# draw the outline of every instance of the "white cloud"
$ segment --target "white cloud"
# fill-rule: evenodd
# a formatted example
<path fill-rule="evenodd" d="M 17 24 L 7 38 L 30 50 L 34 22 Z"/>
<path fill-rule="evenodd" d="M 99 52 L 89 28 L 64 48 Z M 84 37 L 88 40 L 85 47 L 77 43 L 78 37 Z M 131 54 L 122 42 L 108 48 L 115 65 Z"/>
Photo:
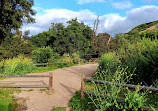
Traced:
<path fill-rule="evenodd" d="M 133 28 L 141 24 L 154 21 L 158 20 L 158 7 L 156 6 L 144 6 L 142 7 L 133 9 L 127 12 L 126 17 L 122 17 L 117 14 L 111 14 L 103 16 L 102 19 L 101 27 L 100 32 L 107 32 L 113 35 L 117 33 L 125 33 L 129 31 Z"/>
<path fill-rule="evenodd" d="M 98 33 L 102 32 L 106 32 L 112 35 L 116 34 L 117 33 L 125 33 L 129 31 L 138 25 L 149 22 L 153 21 L 158 20 L 158 6 L 144 6 L 142 7 L 133 9 L 127 12 L 125 17 L 123 17 L 116 13 L 108 14 L 104 15 L 100 17 L 100 22 L 99 26 Z M 92 27 L 93 27 L 94 20 L 97 18 L 97 15 L 94 13 L 88 10 L 84 10 L 77 12 L 65 9 L 53 9 L 49 10 L 46 10 L 45 9 L 44 14 L 38 14 L 35 16 L 36 22 L 37 23 L 25 25 L 22 27 L 22 31 L 29 29 L 31 33 L 30 35 L 32 35 L 40 33 L 49 29 L 51 25 L 51 23 L 63 23 L 66 27 L 66 21 L 70 20 L 77 17 L 79 22 L 82 21 L 86 24 Z"/>
<path fill-rule="evenodd" d="M 130 8 L 134 5 L 129 1 L 124 1 L 126 2 L 118 2 L 112 3 L 113 7 L 117 9 L 123 9 Z"/>
<path fill-rule="evenodd" d="M 88 10 L 84 10 L 77 12 L 65 9 L 52 9 L 50 10 L 45 10 L 42 14 L 38 14 L 35 16 L 34 17 L 36 21 L 36 23 L 32 24 L 28 24 L 23 26 L 21 29 L 24 33 L 25 30 L 30 30 L 30 35 L 34 35 L 44 31 L 46 31 L 51 27 L 51 23 L 64 23 L 62 24 L 67 25 L 66 23 L 67 21 L 77 17 L 78 21 L 82 21 L 89 25 L 90 24 L 95 20 L 97 16 L 92 12 L 91 12 Z"/>
<path fill-rule="evenodd" d="M 77 3 L 80 4 L 85 4 L 94 2 L 101 3 L 106 1 L 104 0 L 77 0 Z"/>

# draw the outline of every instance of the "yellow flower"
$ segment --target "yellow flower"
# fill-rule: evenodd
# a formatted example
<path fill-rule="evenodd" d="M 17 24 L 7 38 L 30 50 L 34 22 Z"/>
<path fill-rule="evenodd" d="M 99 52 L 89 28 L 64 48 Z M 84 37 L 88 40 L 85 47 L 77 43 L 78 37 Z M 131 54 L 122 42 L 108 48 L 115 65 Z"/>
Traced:
<path fill-rule="evenodd" d="M 149 91 L 149 93 L 152 93 L 152 91 Z"/>

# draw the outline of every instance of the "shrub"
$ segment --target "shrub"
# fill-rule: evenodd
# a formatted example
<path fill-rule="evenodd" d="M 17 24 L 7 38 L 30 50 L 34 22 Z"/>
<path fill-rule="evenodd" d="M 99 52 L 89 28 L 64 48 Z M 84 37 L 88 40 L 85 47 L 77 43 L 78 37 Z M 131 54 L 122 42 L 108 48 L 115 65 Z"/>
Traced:
<path fill-rule="evenodd" d="M 72 58 L 73 64 L 78 64 L 78 60 L 80 59 L 79 52 L 75 52 L 77 53 L 72 53 Z"/>
<path fill-rule="evenodd" d="M 98 69 L 99 67 L 99 70 L 108 70 L 112 72 L 110 73 L 114 73 L 116 70 L 119 64 L 119 60 L 117 56 L 116 57 L 116 53 L 109 52 L 111 53 L 106 53 L 102 55 L 100 59 L 99 65 Z"/>
<path fill-rule="evenodd" d="M 145 106 L 148 105 L 147 100 L 147 91 L 143 92 L 139 90 L 142 90 L 139 88 L 135 88 L 135 91 L 133 91 L 127 88 L 122 87 L 118 87 L 114 85 L 108 85 L 104 84 L 100 85 L 96 83 L 92 82 L 91 86 L 88 88 L 90 88 L 89 91 L 93 91 L 95 95 L 86 94 L 84 99 L 82 99 L 80 98 L 80 94 L 78 91 L 76 94 L 71 100 L 69 105 L 72 109 L 72 111 L 81 111 L 79 110 L 86 111 L 136 111 L 143 110 L 141 106 Z M 128 72 L 127 71 L 128 68 L 122 68 L 118 67 L 116 72 L 114 74 L 112 73 L 106 74 L 109 75 L 104 78 L 103 76 L 102 78 L 102 74 L 98 75 L 99 76 L 95 78 L 101 78 L 101 80 L 113 82 L 117 83 L 121 83 L 125 84 L 129 82 L 135 74 L 132 74 Z M 109 72 L 105 70 L 104 74 Z M 101 97 L 97 95 L 102 95 L 102 97 Z M 151 108 L 154 109 L 154 107 Z"/>
<path fill-rule="evenodd" d="M 45 63 L 49 61 L 49 58 L 50 60 L 53 55 L 53 50 L 48 46 L 46 47 L 39 48 L 33 51 L 32 54 L 32 58 L 35 63 Z"/>
<path fill-rule="evenodd" d="M 24 74 L 31 72 L 35 67 L 33 64 L 32 60 L 29 58 L 27 58 L 21 55 L 20 55 L 17 57 L 12 59 L 8 59 L 1 61 L 1 64 L 4 63 L 4 65 L 2 69 L 3 70 L 3 74 L 10 75 L 21 74 L 19 75 Z"/>
<path fill-rule="evenodd" d="M 157 71 L 158 73 L 158 41 L 157 39 L 153 40 L 151 40 L 147 38 L 143 38 L 143 39 L 139 41 L 132 44 L 128 44 L 125 50 L 124 49 L 124 53 L 121 53 L 121 48 L 118 52 L 119 57 L 122 63 L 122 66 L 129 66 L 129 71 L 133 71 L 135 68 L 135 73 L 138 75 L 135 78 L 134 82 L 137 83 L 141 81 L 142 81 L 148 84 L 149 85 L 151 85 L 153 81 L 157 78 L 158 78 Z"/>

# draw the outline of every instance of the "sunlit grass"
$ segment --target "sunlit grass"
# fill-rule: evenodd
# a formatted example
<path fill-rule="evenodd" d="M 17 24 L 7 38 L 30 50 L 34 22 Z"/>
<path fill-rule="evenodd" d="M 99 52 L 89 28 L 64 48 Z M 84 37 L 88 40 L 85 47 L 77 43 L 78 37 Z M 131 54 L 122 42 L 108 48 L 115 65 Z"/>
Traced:
<path fill-rule="evenodd" d="M 19 91 L 15 89 L 4 88 L 0 88 L 0 111 L 15 111 L 16 106 L 12 104 L 14 100 L 13 97 L 13 95 L 12 95 L 15 91 Z"/>

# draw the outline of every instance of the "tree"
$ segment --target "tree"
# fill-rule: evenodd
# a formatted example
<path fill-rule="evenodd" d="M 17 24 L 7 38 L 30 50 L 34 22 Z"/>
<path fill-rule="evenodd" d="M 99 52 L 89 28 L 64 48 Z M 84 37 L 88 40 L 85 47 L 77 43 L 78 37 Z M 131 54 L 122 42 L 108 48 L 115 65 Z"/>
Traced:
<path fill-rule="evenodd" d="M 32 10 L 32 6 L 34 5 L 34 1 L 32 0 L 0 0 L 0 13 L 1 11 L 0 16 L 0 41 L 2 41 L 6 36 L 10 36 L 12 32 L 17 32 L 20 27 L 21 27 L 23 23 L 30 23 L 34 22 L 34 18 L 33 20 L 32 15 L 36 15 L 35 14 L 34 10 Z"/>
<path fill-rule="evenodd" d="M 92 35 L 92 29 L 84 24 L 83 22 L 80 23 L 76 20 L 78 19 L 73 19 L 67 22 L 69 26 L 65 27 L 62 23 L 52 23 L 52 25 L 49 31 L 41 33 L 37 35 L 31 37 L 31 40 L 34 46 L 35 45 L 37 47 L 50 46 L 54 49 L 54 53 L 55 52 L 62 55 L 65 53 L 69 53 L 71 54 L 78 51 L 83 54 L 88 53 L 90 45 L 90 43 Z"/>
<path fill-rule="evenodd" d="M 8 37 L 5 37 L 4 41 L 2 41 L 0 49 L 0 60 L 2 59 L 11 58 L 15 57 L 21 54 L 26 56 L 30 56 L 32 51 L 32 44 L 30 40 L 21 39 L 20 37 L 16 35 L 15 37 L 10 37 L 12 38 Z"/>

